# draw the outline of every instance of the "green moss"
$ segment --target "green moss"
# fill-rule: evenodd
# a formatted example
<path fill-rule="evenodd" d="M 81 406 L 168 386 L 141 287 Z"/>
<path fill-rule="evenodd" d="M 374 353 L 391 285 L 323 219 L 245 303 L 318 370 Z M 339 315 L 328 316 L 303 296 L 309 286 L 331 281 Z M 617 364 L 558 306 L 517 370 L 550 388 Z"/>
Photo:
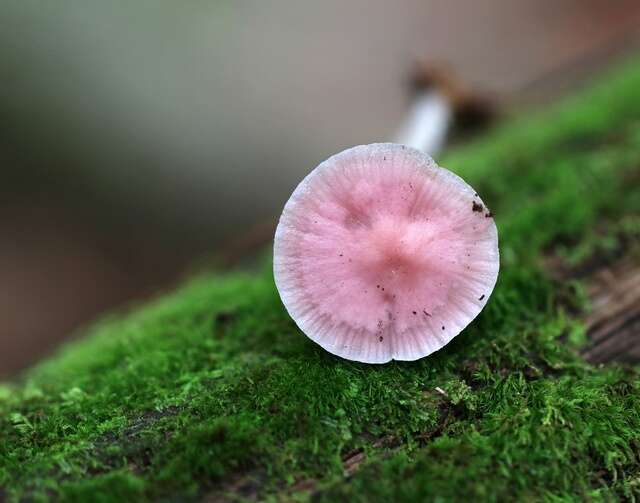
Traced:
<path fill-rule="evenodd" d="M 90 501 L 96 503 L 108 502 L 117 500 L 124 501 L 143 501 L 145 498 L 144 492 L 146 484 L 144 480 L 134 475 L 127 470 L 120 470 L 104 474 L 100 474 L 87 479 L 68 483 L 63 482 L 60 486 L 59 495 L 61 499 L 71 502 L 86 502 Z"/>
<path fill-rule="evenodd" d="M 343 361 L 328 354 L 299 333 L 279 302 L 268 263 L 260 274 L 216 274 L 195 279 L 180 290 L 134 312 L 105 319 L 55 357 L 28 372 L 22 381 L 0 387 L 0 484 L 9 500 L 58 498 L 67 501 L 194 500 L 223 495 L 336 501 L 349 498 L 361 501 L 435 499 L 601 500 L 630 497 L 640 491 L 640 377 L 638 369 L 589 366 L 574 351 L 585 335 L 582 325 L 568 316 L 558 299 L 568 297 L 583 305 L 579 287 L 554 283 L 542 269 L 543 257 L 555 248 L 577 262 L 602 246 L 593 230 L 604 222 L 635 221 L 640 213 L 640 66 L 620 69 L 597 87 L 541 115 L 509 121 L 478 142 L 446 156 L 441 163 L 464 176 L 493 208 L 500 232 L 503 269 L 491 300 L 479 318 L 447 347 L 423 361 L 372 366 Z M 355 474 L 345 478 L 345 459 L 362 450 L 367 456 Z"/>

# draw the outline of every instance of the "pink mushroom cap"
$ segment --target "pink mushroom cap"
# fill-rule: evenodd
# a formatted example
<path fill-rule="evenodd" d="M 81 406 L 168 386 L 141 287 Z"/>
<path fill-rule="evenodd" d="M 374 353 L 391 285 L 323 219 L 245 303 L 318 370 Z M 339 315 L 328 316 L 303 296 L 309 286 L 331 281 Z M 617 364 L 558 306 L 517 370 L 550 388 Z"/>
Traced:
<path fill-rule="evenodd" d="M 324 161 L 299 184 L 285 206 L 276 231 L 274 246 L 274 277 L 282 300 L 291 317 L 307 336 L 328 351 L 343 358 L 368 363 L 383 363 L 392 360 L 416 360 L 437 351 L 459 334 L 483 309 L 495 285 L 499 270 L 498 231 L 490 212 L 474 190 L 458 176 L 440 167 L 424 153 L 399 144 L 381 143 L 350 148 Z"/>

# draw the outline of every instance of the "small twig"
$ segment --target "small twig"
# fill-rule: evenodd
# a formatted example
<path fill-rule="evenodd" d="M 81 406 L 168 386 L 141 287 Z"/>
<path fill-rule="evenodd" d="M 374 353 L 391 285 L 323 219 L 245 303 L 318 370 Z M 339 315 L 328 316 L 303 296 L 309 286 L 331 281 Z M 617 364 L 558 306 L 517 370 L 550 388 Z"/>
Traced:
<path fill-rule="evenodd" d="M 448 394 L 441 388 L 440 387 L 436 387 L 435 390 L 442 395 L 447 398 L 448 398 Z"/>

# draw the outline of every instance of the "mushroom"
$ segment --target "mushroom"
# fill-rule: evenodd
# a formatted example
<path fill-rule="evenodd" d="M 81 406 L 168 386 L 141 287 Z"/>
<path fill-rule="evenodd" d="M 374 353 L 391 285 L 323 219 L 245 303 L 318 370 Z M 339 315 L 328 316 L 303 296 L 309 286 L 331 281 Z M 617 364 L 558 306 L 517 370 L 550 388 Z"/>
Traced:
<path fill-rule="evenodd" d="M 480 312 L 486 304 L 497 280 L 499 261 L 497 229 L 489 213 L 475 211 L 478 205 L 486 206 L 474 190 L 458 176 L 440 167 L 424 152 L 400 144 L 380 143 L 350 148 L 325 160 L 299 184 L 285 206 L 276 231 L 274 246 L 274 277 L 283 304 L 294 321 L 307 336 L 328 351 L 343 358 L 368 363 L 383 363 L 392 360 L 416 360 L 437 351 L 459 334 Z"/>
<path fill-rule="evenodd" d="M 437 155 L 442 149 L 451 133 L 458 136 L 470 133 L 477 129 L 484 127 L 493 120 L 496 112 L 491 100 L 464 84 L 450 68 L 426 63 L 415 65 L 410 79 L 411 95 L 411 104 L 408 114 L 398 132 L 395 142 L 412 147 L 432 155 Z"/>
<path fill-rule="evenodd" d="M 453 119 L 454 110 L 450 99 L 441 89 L 435 86 L 431 86 L 419 91 L 414 98 L 407 117 L 400 129 L 396 139 L 397 143 L 403 144 L 433 155 L 437 154 L 443 147 Z"/>

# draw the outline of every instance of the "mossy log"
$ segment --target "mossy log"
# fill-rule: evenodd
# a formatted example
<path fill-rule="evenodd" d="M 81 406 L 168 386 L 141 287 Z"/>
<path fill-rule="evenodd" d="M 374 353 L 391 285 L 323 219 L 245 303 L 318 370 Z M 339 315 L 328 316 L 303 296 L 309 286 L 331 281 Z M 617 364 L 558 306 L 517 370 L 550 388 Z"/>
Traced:
<path fill-rule="evenodd" d="M 195 278 L 177 291 L 140 308 L 106 318 L 47 361 L 0 388 L 0 500 L 17 501 L 233 501 L 237 500 L 396 501 L 612 500 L 637 498 L 640 492 L 640 368 L 628 363 L 593 364 L 585 358 L 595 345 L 587 337 L 613 317 L 602 316 L 602 304 L 613 310 L 620 303 L 597 284 L 605 269 L 626 271 L 613 285 L 636 274 L 640 239 L 640 66 L 632 65 L 616 70 L 592 88 L 546 111 L 508 120 L 476 142 L 448 153 L 439 162 L 468 179 L 492 208 L 500 231 L 502 268 L 498 284 L 486 309 L 460 336 L 438 353 L 417 362 L 368 365 L 345 361 L 328 354 L 301 334 L 281 306 L 267 260 L 262 272 L 220 272 Z"/>

